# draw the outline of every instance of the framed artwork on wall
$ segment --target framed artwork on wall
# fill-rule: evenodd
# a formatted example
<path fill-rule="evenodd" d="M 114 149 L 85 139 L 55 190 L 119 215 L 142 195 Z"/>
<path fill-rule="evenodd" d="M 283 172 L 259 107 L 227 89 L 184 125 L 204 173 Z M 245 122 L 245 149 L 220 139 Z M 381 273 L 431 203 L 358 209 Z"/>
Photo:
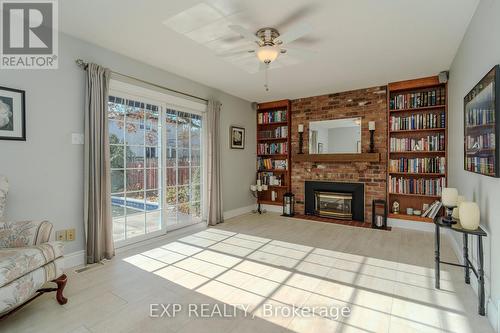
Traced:
<path fill-rule="evenodd" d="M 500 130 L 497 121 L 500 116 L 500 67 L 498 64 L 486 74 L 477 84 L 464 98 L 464 169 L 471 172 L 498 178 L 500 177 L 500 165 L 499 146 Z"/>
<path fill-rule="evenodd" d="M 0 87 L 0 140 L 15 140 L 26 141 L 25 118 L 25 91 L 8 88 L 4 87 Z"/>
<path fill-rule="evenodd" d="M 245 145 L 245 128 L 233 126 L 231 126 L 230 131 L 230 145 L 231 149 L 244 149 Z"/>

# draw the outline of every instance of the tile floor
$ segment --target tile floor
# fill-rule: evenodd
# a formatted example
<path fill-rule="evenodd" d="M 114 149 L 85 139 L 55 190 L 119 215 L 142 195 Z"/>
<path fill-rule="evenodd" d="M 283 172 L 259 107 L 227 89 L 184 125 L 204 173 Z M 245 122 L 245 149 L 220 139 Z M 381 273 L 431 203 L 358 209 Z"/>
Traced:
<path fill-rule="evenodd" d="M 433 267 L 433 234 L 395 228 L 391 232 L 279 217 L 271 212 L 261 216 L 249 214 L 229 220 L 219 226 L 166 241 L 160 241 L 122 252 L 112 261 L 80 273 L 68 272 L 69 280 L 66 292 L 69 302 L 63 306 L 58 305 L 52 294 L 44 295 L 0 324 L 0 332 L 208 332 L 213 333 L 238 332 L 340 332 L 428 332 L 493 333 L 486 319 L 477 315 L 477 299 L 470 288 L 463 283 L 462 270 L 447 266 L 442 273 L 442 290 L 434 290 Z M 174 317 L 150 318 L 150 304 L 180 304 L 181 309 Z M 445 260 L 457 260 L 449 244 L 445 240 L 442 253 Z M 223 313 L 211 319 L 202 318 L 202 304 L 208 304 L 207 314 L 218 309 Z M 350 316 L 340 316 L 338 310 L 350 309 Z M 155 315 L 162 313 L 162 307 L 153 305 Z M 190 317 L 188 304 L 195 304 Z M 167 313 L 172 314 L 172 305 Z"/>

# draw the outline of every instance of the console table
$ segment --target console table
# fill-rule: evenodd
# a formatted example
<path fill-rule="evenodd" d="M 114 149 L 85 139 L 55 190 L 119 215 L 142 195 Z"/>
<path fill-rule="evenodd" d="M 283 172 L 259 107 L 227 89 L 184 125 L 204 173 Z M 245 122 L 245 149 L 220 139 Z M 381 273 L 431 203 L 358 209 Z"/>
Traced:
<path fill-rule="evenodd" d="M 485 231 L 479 227 L 477 230 L 467 230 L 462 227 L 458 220 L 456 224 L 450 225 L 442 222 L 442 217 L 438 217 L 434 220 L 435 228 L 435 287 L 440 290 L 440 264 L 452 265 L 453 266 L 463 267 L 465 271 L 465 283 L 470 285 L 470 270 L 472 270 L 478 280 L 478 294 L 479 300 L 478 309 L 478 313 L 483 316 L 485 315 L 485 302 L 484 279 L 484 271 L 483 266 L 484 262 L 483 253 L 483 246 L 482 237 L 486 237 L 487 235 Z M 449 229 L 455 232 L 462 233 L 463 235 L 463 265 L 442 261 L 440 259 L 440 229 L 442 228 Z M 470 261 L 468 254 L 468 235 L 476 236 L 478 243 L 478 265 L 477 270 Z"/>

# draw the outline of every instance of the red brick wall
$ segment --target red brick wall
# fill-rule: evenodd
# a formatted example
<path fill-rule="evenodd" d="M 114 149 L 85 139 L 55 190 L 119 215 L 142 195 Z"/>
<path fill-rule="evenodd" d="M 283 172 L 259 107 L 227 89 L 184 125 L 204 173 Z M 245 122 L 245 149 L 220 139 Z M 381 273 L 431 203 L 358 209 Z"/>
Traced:
<path fill-rule="evenodd" d="M 292 160 L 292 191 L 295 195 L 297 212 L 304 214 L 304 181 L 309 180 L 348 182 L 365 182 L 365 222 L 371 222 L 371 204 L 373 199 L 386 199 L 387 116 L 386 86 L 381 86 L 333 94 L 296 99 L 291 102 L 292 120 L 292 154 L 298 153 L 298 124 L 304 124 L 304 139 L 303 152 L 308 153 L 308 130 L 310 121 L 327 120 L 358 117 L 362 117 L 362 152 L 368 152 L 370 137 L 368 126 L 368 121 L 376 121 L 375 140 L 375 152 L 380 153 L 381 159 L 379 163 L 367 163 L 363 162 L 351 163 L 323 163 L 315 165 L 310 162 L 299 162 Z"/>

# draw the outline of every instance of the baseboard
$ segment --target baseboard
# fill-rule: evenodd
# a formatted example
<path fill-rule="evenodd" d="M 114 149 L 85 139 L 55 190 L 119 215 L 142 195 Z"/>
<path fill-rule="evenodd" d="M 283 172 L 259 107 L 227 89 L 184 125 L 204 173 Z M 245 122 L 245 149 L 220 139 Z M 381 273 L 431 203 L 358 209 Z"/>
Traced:
<path fill-rule="evenodd" d="M 280 205 L 267 205 L 265 204 L 261 206 L 262 208 L 269 212 L 280 213 L 284 212 L 283 211 L 283 207 Z"/>
<path fill-rule="evenodd" d="M 251 206 L 242 207 L 224 212 L 223 213 L 223 217 L 224 219 L 228 219 L 245 214 L 250 212 L 255 209 L 256 209 L 256 205 L 249 205 Z"/>
<path fill-rule="evenodd" d="M 415 221 L 404 220 L 393 218 L 388 218 L 387 220 L 388 226 L 393 227 L 413 230 L 429 232 L 434 232 L 435 228 L 434 224 L 432 223 L 419 222 Z"/>
<path fill-rule="evenodd" d="M 85 263 L 85 251 L 83 250 L 82 250 L 70 253 L 64 255 L 64 268 L 65 270 L 71 268 L 84 265 Z"/>

